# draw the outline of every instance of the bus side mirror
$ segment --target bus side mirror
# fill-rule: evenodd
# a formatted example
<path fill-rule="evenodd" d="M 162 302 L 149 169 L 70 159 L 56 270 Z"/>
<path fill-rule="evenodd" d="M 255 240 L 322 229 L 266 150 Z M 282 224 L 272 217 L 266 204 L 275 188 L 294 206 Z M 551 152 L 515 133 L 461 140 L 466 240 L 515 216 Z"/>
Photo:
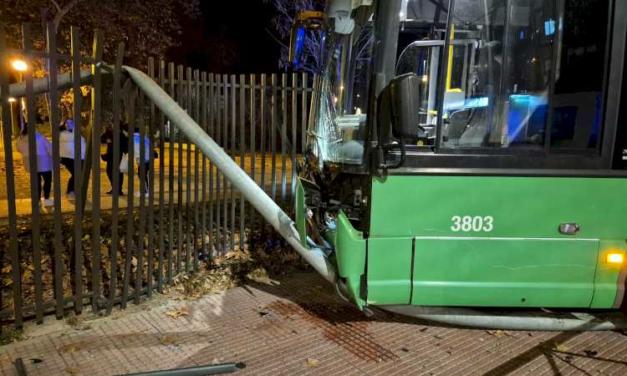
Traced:
<path fill-rule="evenodd" d="M 421 103 L 420 91 L 421 81 L 416 74 L 410 73 L 393 78 L 387 89 L 389 97 L 390 113 L 390 118 L 393 136 L 400 139 L 416 137 L 420 121 L 419 114 L 419 110 Z"/>

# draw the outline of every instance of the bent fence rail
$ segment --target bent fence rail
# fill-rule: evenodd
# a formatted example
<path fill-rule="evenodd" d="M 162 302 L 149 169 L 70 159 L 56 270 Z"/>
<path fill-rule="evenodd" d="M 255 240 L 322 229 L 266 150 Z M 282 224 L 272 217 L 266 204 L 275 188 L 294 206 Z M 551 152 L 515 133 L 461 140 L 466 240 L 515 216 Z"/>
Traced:
<path fill-rule="evenodd" d="M 96 31 L 91 56 L 82 56 L 78 29 L 71 28 L 69 54 L 59 54 L 56 35 L 50 24 L 45 35 L 46 51 L 34 51 L 29 26 L 22 28 L 22 46 L 12 49 L 7 46 L 6 36 L 0 27 L 0 98 L 2 105 L 3 189 L 0 189 L 0 276 L 3 282 L 0 297 L 0 325 L 12 324 L 20 328 L 25 320 L 34 319 L 39 323 L 51 312 L 60 320 L 69 312 L 82 313 L 86 304 L 95 312 L 109 313 L 116 304 L 125 307 L 130 300 L 136 303 L 171 284 L 177 275 L 201 270 L 211 258 L 248 247 L 252 231 L 265 231 L 258 215 L 217 168 L 164 114 L 123 72 L 124 45 L 118 46 L 112 67 L 103 63 L 103 35 Z M 248 174 L 269 195 L 287 208 L 295 188 L 296 161 L 304 149 L 312 76 L 291 74 L 232 75 L 212 74 L 149 59 L 147 72 Z M 23 164 L 15 148 L 29 155 L 36 155 L 42 139 L 49 136 L 51 140 L 50 155 L 52 178 L 51 202 L 40 203 L 40 179 L 44 179 L 41 158 L 26 158 L 28 166 Z M 60 121 L 72 118 L 77 126 L 71 137 L 75 157 L 86 153 L 85 158 L 62 159 Z M 18 58 L 28 63 L 29 69 L 17 76 L 11 69 L 10 61 Z M 108 196 L 104 187 L 120 187 L 125 194 L 114 188 Z M 65 184 L 71 172 L 76 177 L 72 184 Z M 67 188 L 74 196 L 61 194 Z"/>

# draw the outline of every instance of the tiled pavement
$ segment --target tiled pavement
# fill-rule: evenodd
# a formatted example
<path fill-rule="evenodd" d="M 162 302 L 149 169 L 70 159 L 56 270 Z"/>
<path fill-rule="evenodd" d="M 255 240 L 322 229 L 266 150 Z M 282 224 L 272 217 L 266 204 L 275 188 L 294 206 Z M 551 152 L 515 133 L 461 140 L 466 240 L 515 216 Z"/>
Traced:
<path fill-rule="evenodd" d="M 545 333 L 509 332 L 445 328 L 392 316 L 367 319 L 348 305 L 335 298 L 331 288 L 315 275 L 302 274 L 271 284 L 254 283 L 192 302 L 162 299 L 107 318 L 90 321 L 86 330 L 73 329 L 65 324 L 49 324 L 34 329 L 28 340 L 0 348 L 0 374 L 15 375 L 12 362 L 17 356 L 26 359 L 28 375 L 111 375 L 222 362 L 244 362 L 247 367 L 239 375 L 491 375 L 515 374 L 528 375 L 627 375 L 627 336 L 614 332 L 592 333 Z M 165 315 L 186 305 L 188 314 L 175 319 Z M 41 334 L 50 325 L 60 328 Z M 34 365 L 32 359 L 42 360 Z"/>

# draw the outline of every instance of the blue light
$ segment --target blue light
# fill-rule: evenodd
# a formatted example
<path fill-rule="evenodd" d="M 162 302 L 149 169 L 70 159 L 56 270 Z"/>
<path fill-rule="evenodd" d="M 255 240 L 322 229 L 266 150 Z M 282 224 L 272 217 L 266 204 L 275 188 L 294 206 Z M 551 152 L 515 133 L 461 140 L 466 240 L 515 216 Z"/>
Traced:
<path fill-rule="evenodd" d="M 304 27 L 299 27 L 297 31 L 295 43 L 295 52 L 294 57 L 292 62 L 293 66 L 298 67 L 301 65 L 301 60 L 304 49 L 305 42 L 306 38 L 306 31 Z"/>
<path fill-rule="evenodd" d="M 555 20 L 551 19 L 550 19 L 546 21 L 544 26 L 545 28 L 545 35 L 548 36 L 554 35 L 556 30 L 556 24 Z"/>
<path fill-rule="evenodd" d="M 449 102 L 445 104 L 445 110 L 458 110 L 467 109 L 484 108 L 489 106 L 489 97 L 478 97 L 476 98 L 469 98 L 462 101 Z"/>

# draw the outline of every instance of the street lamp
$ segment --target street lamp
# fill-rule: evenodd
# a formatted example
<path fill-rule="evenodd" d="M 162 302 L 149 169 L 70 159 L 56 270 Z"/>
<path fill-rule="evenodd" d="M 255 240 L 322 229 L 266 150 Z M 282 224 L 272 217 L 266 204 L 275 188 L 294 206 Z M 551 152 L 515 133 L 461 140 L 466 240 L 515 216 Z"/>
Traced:
<path fill-rule="evenodd" d="M 11 62 L 12 69 L 13 68 L 15 71 L 20 72 L 24 72 L 28 70 L 28 65 L 24 60 L 18 59 L 16 59 Z"/>
<path fill-rule="evenodd" d="M 16 58 L 10 62 L 12 67 L 17 73 L 17 83 L 21 82 L 23 79 L 23 73 L 27 71 L 29 67 L 28 63 L 24 60 L 20 58 Z M 24 98 L 21 98 L 19 107 L 21 112 L 26 106 L 24 102 Z M 19 116 L 20 129 L 24 127 L 23 118 Z"/>

